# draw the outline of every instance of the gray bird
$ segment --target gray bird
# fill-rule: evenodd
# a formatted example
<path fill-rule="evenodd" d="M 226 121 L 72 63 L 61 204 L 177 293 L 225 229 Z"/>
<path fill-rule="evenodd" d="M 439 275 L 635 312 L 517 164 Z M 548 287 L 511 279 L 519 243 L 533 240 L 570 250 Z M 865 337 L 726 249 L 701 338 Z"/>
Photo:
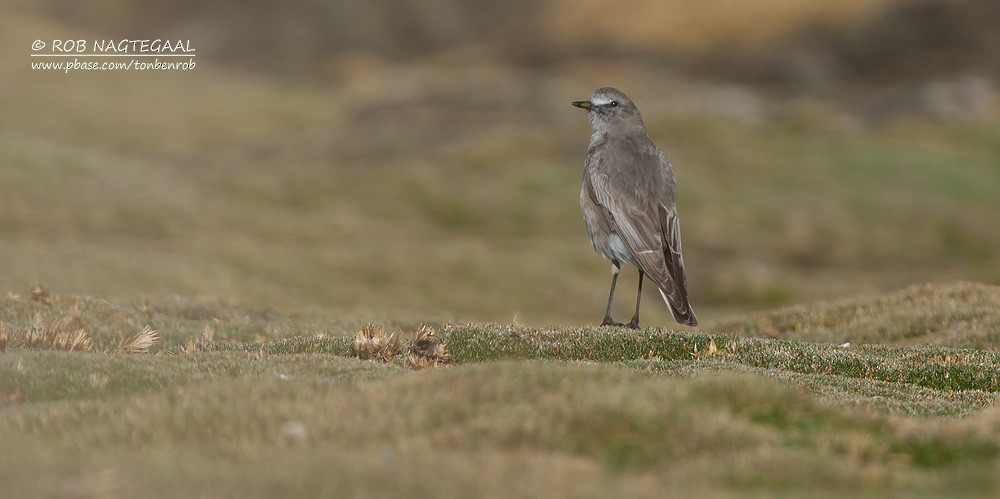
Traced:
<path fill-rule="evenodd" d="M 632 101 L 618 89 L 606 87 L 596 90 L 589 101 L 574 101 L 572 105 L 588 110 L 588 116 L 593 130 L 584 163 L 581 205 L 588 233 L 596 251 L 611 260 L 613 275 L 607 309 L 602 325 L 623 325 L 612 321 L 610 311 L 621 263 L 633 263 L 639 270 L 639 283 L 635 313 L 627 327 L 639 328 L 639 309 L 643 277 L 648 276 L 656 285 L 678 323 L 694 326 L 698 322 L 687 298 L 687 286 L 681 250 L 680 226 L 675 203 L 675 177 L 670 163 L 647 135 L 640 113 Z"/>

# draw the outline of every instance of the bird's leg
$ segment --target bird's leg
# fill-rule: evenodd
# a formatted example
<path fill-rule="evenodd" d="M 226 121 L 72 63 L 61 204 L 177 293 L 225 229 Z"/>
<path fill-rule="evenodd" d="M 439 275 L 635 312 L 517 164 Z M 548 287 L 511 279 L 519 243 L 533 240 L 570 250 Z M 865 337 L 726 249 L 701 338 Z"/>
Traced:
<path fill-rule="evenodd" d="M 613 275 L 609 297 L 605 316 L 601 325 L 604 326 L 622 326 L 622 323 L 618 323 L 613 321 L 610 314 L 615 288 L 620 269 L 620 263 L 616 260 L 612 260 L 612 275 Z"/>
<path fill-rule="evenodd" d="M 644 275 L 640 269 L 639 274 L 639 280 L 635 312 L 629 324 L 628 322 L 628 327 L 632 329 L 639 329 L 639 308 L 641 297 L 641 292 L 643 279 Z"/>

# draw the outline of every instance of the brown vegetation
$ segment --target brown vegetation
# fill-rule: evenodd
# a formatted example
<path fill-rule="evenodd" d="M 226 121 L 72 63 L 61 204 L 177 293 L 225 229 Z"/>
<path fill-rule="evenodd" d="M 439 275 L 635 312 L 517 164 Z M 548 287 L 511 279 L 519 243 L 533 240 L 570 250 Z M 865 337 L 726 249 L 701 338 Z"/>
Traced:
<path fill-rule="evenodd" d="M 372 360 L 382 362 L 390 362 L 404 350 L 402 340 L 396 337 L 395 333 L 387 334 L 382 327 L 369 323 L 361 328 L 355 335 L 353 345 L 353 355 L 362 360 Z"/>

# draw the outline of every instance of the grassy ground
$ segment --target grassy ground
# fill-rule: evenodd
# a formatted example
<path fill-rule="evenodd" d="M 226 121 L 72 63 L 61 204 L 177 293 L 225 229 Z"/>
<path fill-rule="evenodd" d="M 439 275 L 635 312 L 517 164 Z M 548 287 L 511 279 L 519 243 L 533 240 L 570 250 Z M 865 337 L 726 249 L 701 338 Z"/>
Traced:
<path fill-rule="evenodd" d="M 724 496 L 820 493 L 834 495 L 991 495 L 1000 485 L 1000 414 L 997 410 L 1000 287 L 958 282 L 782 309 L 719 323 L 716 332 L 618 329 L 582 327 L 535 328 L 505 324 L 437 324 L 452 364 L 420 370 L 408 369 L 401 355 L 388 362 L 356 360 L 351 337 L 359 324 L 268 310 L 253 310 L 217 301 L 115 302 L 75 296 L 9 295 L 0 307 L 0 319 L 8 330 L 6 351 L 0 354 L 0 439 L 7 451 L 0 459 L 0 479 L 11 496 L 249 496 L 552 496 L 662 495 L 666 491 Z M 94 352 L 67 352 L 17 346 L 31 328 L 87 331 Z M 114 353 L 122 339 L 150 324 L 162 338 L 147 354 Z M 406 339 L 417 324 L 389 322 L 382 327 Z"/>

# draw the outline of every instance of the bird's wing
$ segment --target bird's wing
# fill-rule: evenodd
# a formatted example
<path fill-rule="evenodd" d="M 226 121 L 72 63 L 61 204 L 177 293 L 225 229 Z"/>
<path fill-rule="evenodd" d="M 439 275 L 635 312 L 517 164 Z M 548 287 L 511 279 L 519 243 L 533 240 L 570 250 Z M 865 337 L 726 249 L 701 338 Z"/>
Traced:
<path fill-rule="evenodd" d="M 679 218 L 673 206 L 669 207 L 655 200 L 645 200 L 635 191 L 616 185 L 604 172 L 591 175 L 587 183 L 590 195 L 595 202 L 606 210 L 616 232 L 623 240 L 641 271 L 656 283 L 675 318 L 679 322 L 690 325 L 696 325 L 697 321 L 688 301 L 685 271 L 682 257 Z"/>

